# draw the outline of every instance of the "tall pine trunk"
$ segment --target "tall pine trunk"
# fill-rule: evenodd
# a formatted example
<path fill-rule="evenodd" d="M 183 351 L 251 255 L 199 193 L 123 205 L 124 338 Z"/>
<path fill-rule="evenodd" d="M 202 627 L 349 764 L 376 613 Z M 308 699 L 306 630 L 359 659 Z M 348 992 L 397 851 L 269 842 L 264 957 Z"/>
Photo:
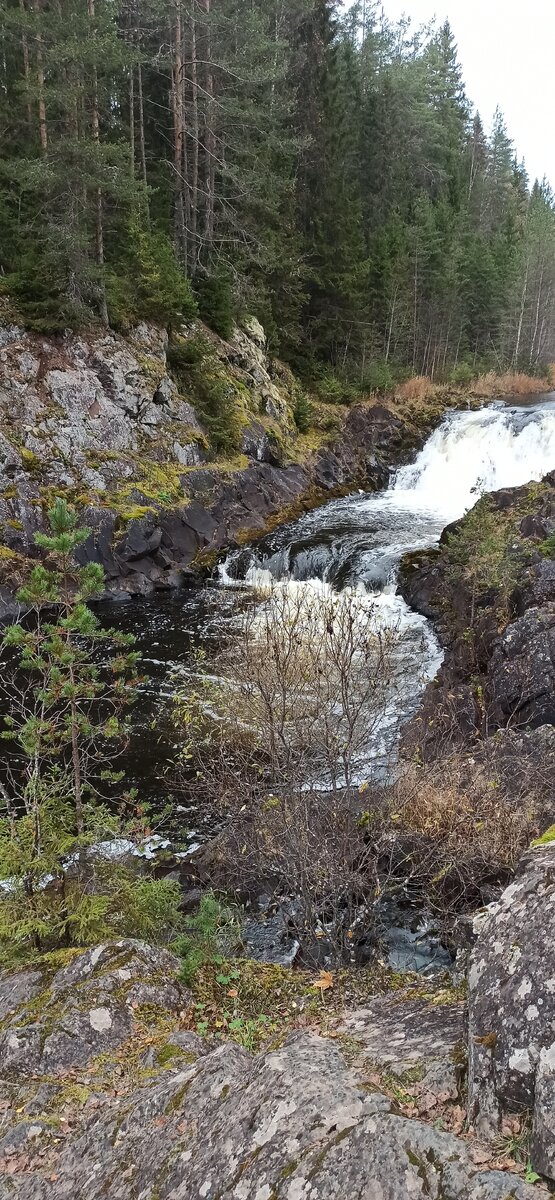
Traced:
<path fill-rule="evenodd" d="M 205 110 L 205 123 L 204 146 L 205 151 L 204 166 L 204 178 L 203 182 L 205 201 L 203 233 L 203 241 L 208 255 L 213 243 L 215 199 L 214 195 L 215 177 L 215 144 L 214 121 L 214 82 L 212 58 L 212 43 L 210 23 L 211 13 L 211 0 L 200 0 L 201 7 L 205 17 L 205 66 L 204 89 L 206 99 Z"/>
<path fill-rule="evenodd" d="M 172 79 L 172 104 L 174 135 L 174 240 L 177 256 L 184 267 L 187 261 L 187 241 L 184 196 L 184 122 L 183 99 L 183 24 L 181 0 L 174 0 L 174 16 L 173 37 L 174 45 Z"/>
<path fill-rule="evenodd" d="M 101 319 L 106 326 L 110 323 L 107 308 L 104 275 L 104 239 L 103 216 L 103 197 L 101 185 L 96 187 L 95 201 L 96 261 L 99 272 L 99 311 Z M 93 139 L 96 146 L 100 145 L 98 94 L 98 76 L 96 56 L 92 72 L 92 108 L 91 119 Z M 88 0 L 88 14 L 91 22 L 95 21 L 95 0 Z M 96 41 L 96 29 L 93 27 L 92 36 Z"/>
<path fill-rule="evenodd" d="M 44 95 L 45 79 L 43 59 L 43 42 L 41 30 L 38 28 L 35 39 L 38 100 L 39 133 L 42 157 L 46 157 L 48 152 L 48 132 L 46 110 Z M 32 8 L 36 14 L 39 10 L 37 4 L 35 3 Z"/>

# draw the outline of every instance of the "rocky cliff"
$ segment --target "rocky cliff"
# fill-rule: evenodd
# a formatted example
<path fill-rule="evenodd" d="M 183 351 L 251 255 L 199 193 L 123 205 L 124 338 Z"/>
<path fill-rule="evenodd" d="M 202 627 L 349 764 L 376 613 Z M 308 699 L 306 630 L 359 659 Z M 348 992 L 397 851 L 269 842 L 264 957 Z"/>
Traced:
<path fill-rule="evenodd" d="M 369 488 L 384 485 L 389 467 L 421 439 L 419 428 L 404 423 L 387 409 L 369 401 L 349 411 L 333 405 L 318 405 L 310 435 L 300 437 L 293 418 L 300 388 L 287 369 L 267 356 L 263 330 L 252 320 L 226 344 L 197 322 L 183 329 L 171 341 L 157 329 L 142 324 L 125 338 L 107 331 L 45 339 L 14 326 L 0 327 L 0 597 L 8 608 L 28 556 L 34 554 L 33 537 L 54 497 L 61 494 L 74 502 L 93 531 L 83 554 L 103 565 L 109 589 L 123 593 L 145 592 L 179 583 L 184 571 L 218 550 L 260 533 L 280 514 L 357 483 Z M 225 455 L 221 448 L 221 412 L 228 421 Z"/>

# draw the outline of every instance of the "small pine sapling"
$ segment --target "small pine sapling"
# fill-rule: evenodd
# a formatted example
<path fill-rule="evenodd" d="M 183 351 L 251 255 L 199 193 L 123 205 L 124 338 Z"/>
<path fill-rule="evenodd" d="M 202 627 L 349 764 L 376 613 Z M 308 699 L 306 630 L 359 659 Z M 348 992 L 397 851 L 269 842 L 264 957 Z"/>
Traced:
<path fill-rule="evenodd" d="M 104 575 L 98 563 L 79 564 L 76 557 L 91 531 L 78 525 L 75 512 L 60 498 L 49 513 L 50 532 L 34 537 L 46 560 L 35 566 L 18 597 L 28 614 L 9 628 L 2 642 L 7 662 L 3 687 L 9 706 L 1 736 L 11 744 L 0 787 L 0 878 L 4 879 L 0 919 L 0 952 L 4 958 L 65 945 L 89 943 L 99 937 L 139 932 L 157 938 L 165 927 L 175 925 L 179 897 L 176 885 L 143 878 L 118 855 L 118 844 L 139 841 L 145 832 L 144 816 L 132 791 L 125 791 L 123 773 L 113 766 L 128 733 L 127 711 L 137 692 L 139 659 L 132 636 L 102 626 L 87 602 L 103 590 Z"/>

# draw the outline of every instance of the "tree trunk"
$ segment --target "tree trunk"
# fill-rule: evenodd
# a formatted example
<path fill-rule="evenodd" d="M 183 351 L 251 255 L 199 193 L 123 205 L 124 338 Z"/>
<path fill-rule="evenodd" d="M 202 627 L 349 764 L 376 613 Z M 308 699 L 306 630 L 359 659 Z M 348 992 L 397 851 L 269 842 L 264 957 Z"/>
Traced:
<path fill-rule="evenodd" d="M 516 368 L 519 360 L 525 309 L 528 289 L 529 265 L 529 257 L 527 260 L 526 269 L 521 298 L 516 339 L 513 354 L 513 367 Z"/>
<path fill-rule="evenodd" d="M 192 271 L 194 275 L 198 262 L 198 248 L 197 244 L 199 177 L 199 122 L 198 89 L 197 38 L 196 0 L 192 0 L 191 15 L 191 85 L 192 117 L 191 140 L 192 144 L 191 165 L 191 240 L 192 244 L 191 259 Z"/>
<path fill-rule="evenodd" d="M 135 107 L 134 84 L 134 67 L 132 64 L 129 71 L 129 130 L 130 152 L 130 167 L 132 180 L 135 178 Z"/>
<path fill-rule="evenodd" d="M 32 124 L 32 109 L 30 97 L 30 61 L 28 43 L 26 33 L 22 32 L 22 51 L 24 67 L 25 89 L 27 99 L 26 104 L 29 127 L 31 130 Z M 22 14 L 26 13 L 25 4 L 25 0 L 19 0 L 19 7 Z"/>
<path fill-rule="evenodd" d="M 187 259 L 187 245 L 183 188 L 184 149 L 183 145 L 184 131 L 183 96 L 183 29 L 181 0 L 174 0 L 174 56 L 172 76 L 172 105 L 174 132 L 174 170 L 175 176 L 174 199 L 174 239 L 176 252 L 181 263 L 185 266 Z"/>
<path fill-rule="evenodd" d="M 211 0 L 200 0 L 201 8 L 205 15 L 205 74 L 204 89 L 206 98 L 205 119 L 205 164 L 203 185 L 205 194 L 205 205 L 203 239 L 206 249 L 210 251 L 213 241 L 214 219 L 215 152 L 214 115 L 214 79 L 213 74 L 210 24 Z"/>
<path fill-rule="evenodd" d="M 95 210 L 96 240 L 96 262 L 99 269 L 99 311 L 102 322 L 107 326 L 109 322 L 103 273 L 104 265 L 103 194 L 99 185 L 96 189 Z M 91 119 L 93 139 L 98 147 L 100 141 L 98 99 L 98 77 L 96 60 L 92 72 L 92 108 Z M 91 21 L 95 20 L 95 0 L 88 0 L 88 14 Z M 96 30 L 93 29 L 92 34 L 96 40 Z"/>
<path fill-rule="evenodd" d="M 48 132 L 45 101 L 44 98 L 44 87 L 45 81 L 42 48 L 43 44 L 41 31 L 37 31 L 35 42 L 36 46 L 36 57 L 38 97 L 39 133 L 42 156 L 46 158 L 48 151 Z M 33 7 L 34 12 L 38 12 L 36 2 Z"/>
<path fill-rule="evenodd" d="M 145 139 L 144 116 L 143 83 L 142 85 L 142 67 L 139 61 L 138 68 L 138 96 L 139 118 L 139 138 L 141 169 L 141 174 L 145 192 L 144 202 L 146 211 L 147 223 L 149 219 L 149 211 L 147 187 L 146 148 Z"/>

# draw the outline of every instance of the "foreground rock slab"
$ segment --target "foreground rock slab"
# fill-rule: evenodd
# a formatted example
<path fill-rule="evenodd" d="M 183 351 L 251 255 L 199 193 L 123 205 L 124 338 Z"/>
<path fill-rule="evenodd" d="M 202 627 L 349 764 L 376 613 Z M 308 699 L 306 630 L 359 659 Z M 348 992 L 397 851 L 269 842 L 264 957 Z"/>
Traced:
<path fill-rule="evenodd" d="M 59 970 L 49 967 L 0 973 L 0 1200 L 425 1200 L 537 1200 L 544 1190 L 527 1185 L 484 1147 L 434 1127 L 425 1104 L 426 1124 L 383 1090 L 391 1075 L 402 1089 L 405 1073 L 428 1093 L 460 1111 L 455 1056 L 465 1015 L 461 1004 L 435 1005 L 417 998 L 378 997 L 350 1015 L 326 1038 L 307 1031 L 294 1033 L 284 1045 L 255 1057 L 234 1043 L 209 1044 L 188 1029 L 192 996 L 175 980 L 179 962 L 171 953 L 128 939 L 73 954 Z M 544 1087 L 550 1089 L 550 1059 L 544 1059 Z"/>
<path fill-rule="evenodd" d="M 176 1072 L 170 1072 L 119 1100 L 107 1100 L 104 1108 L 85 1117 L 80 1130 L 68 1135 L 35 1117 L 7 1130 L 0 1144 L 6 1171 L 3 1196 L 8 1200 L 169 1200 L 412 1200 L 427 1197 L 455 1200 L 538 1200 L 540 1192 L 507 1172 L 484 1170 L 470 1143 L 396 1114 L 388 1098 L 371 1090 L 345 1062 L 340 1046 L 314 1035 L 300 1033 L 280 1049 L 255 1059 L 235 1045 L 223 1045 Z"/>
<path fill-rule="evenodd" d="M 434 1004 L 421 999 L 397 1001 L 387 994 L 370 1000 L 368 1006 L 348 1014 L 339 1026 L 339 1032 L 353 1038 L 360 1047 L 361 1060 L 402 1080 L 407 1077 L 418 1083 L 419 1094 L 431 1101 L 437 1099 L 454 1103 L 460 1100 L 462 1067 L 466 1037 L 466 1012 L 464 1004 Z"/>
<path fill-rule="evenodd" d="M 470 1046 L 469 1071 L 469 1115 L 479 1132 L 491 1137 L 499 1129 L 504 1115 L 529 1110 L 533 1117 L 533 1137 L 532 1160 L 536 1170 L 555 1180 L 555 843 L 533 848 L 522 860 L 517 877 L 504 892 L 498 902 L 488 907 L 473 954 L 469 978 Z"/>

